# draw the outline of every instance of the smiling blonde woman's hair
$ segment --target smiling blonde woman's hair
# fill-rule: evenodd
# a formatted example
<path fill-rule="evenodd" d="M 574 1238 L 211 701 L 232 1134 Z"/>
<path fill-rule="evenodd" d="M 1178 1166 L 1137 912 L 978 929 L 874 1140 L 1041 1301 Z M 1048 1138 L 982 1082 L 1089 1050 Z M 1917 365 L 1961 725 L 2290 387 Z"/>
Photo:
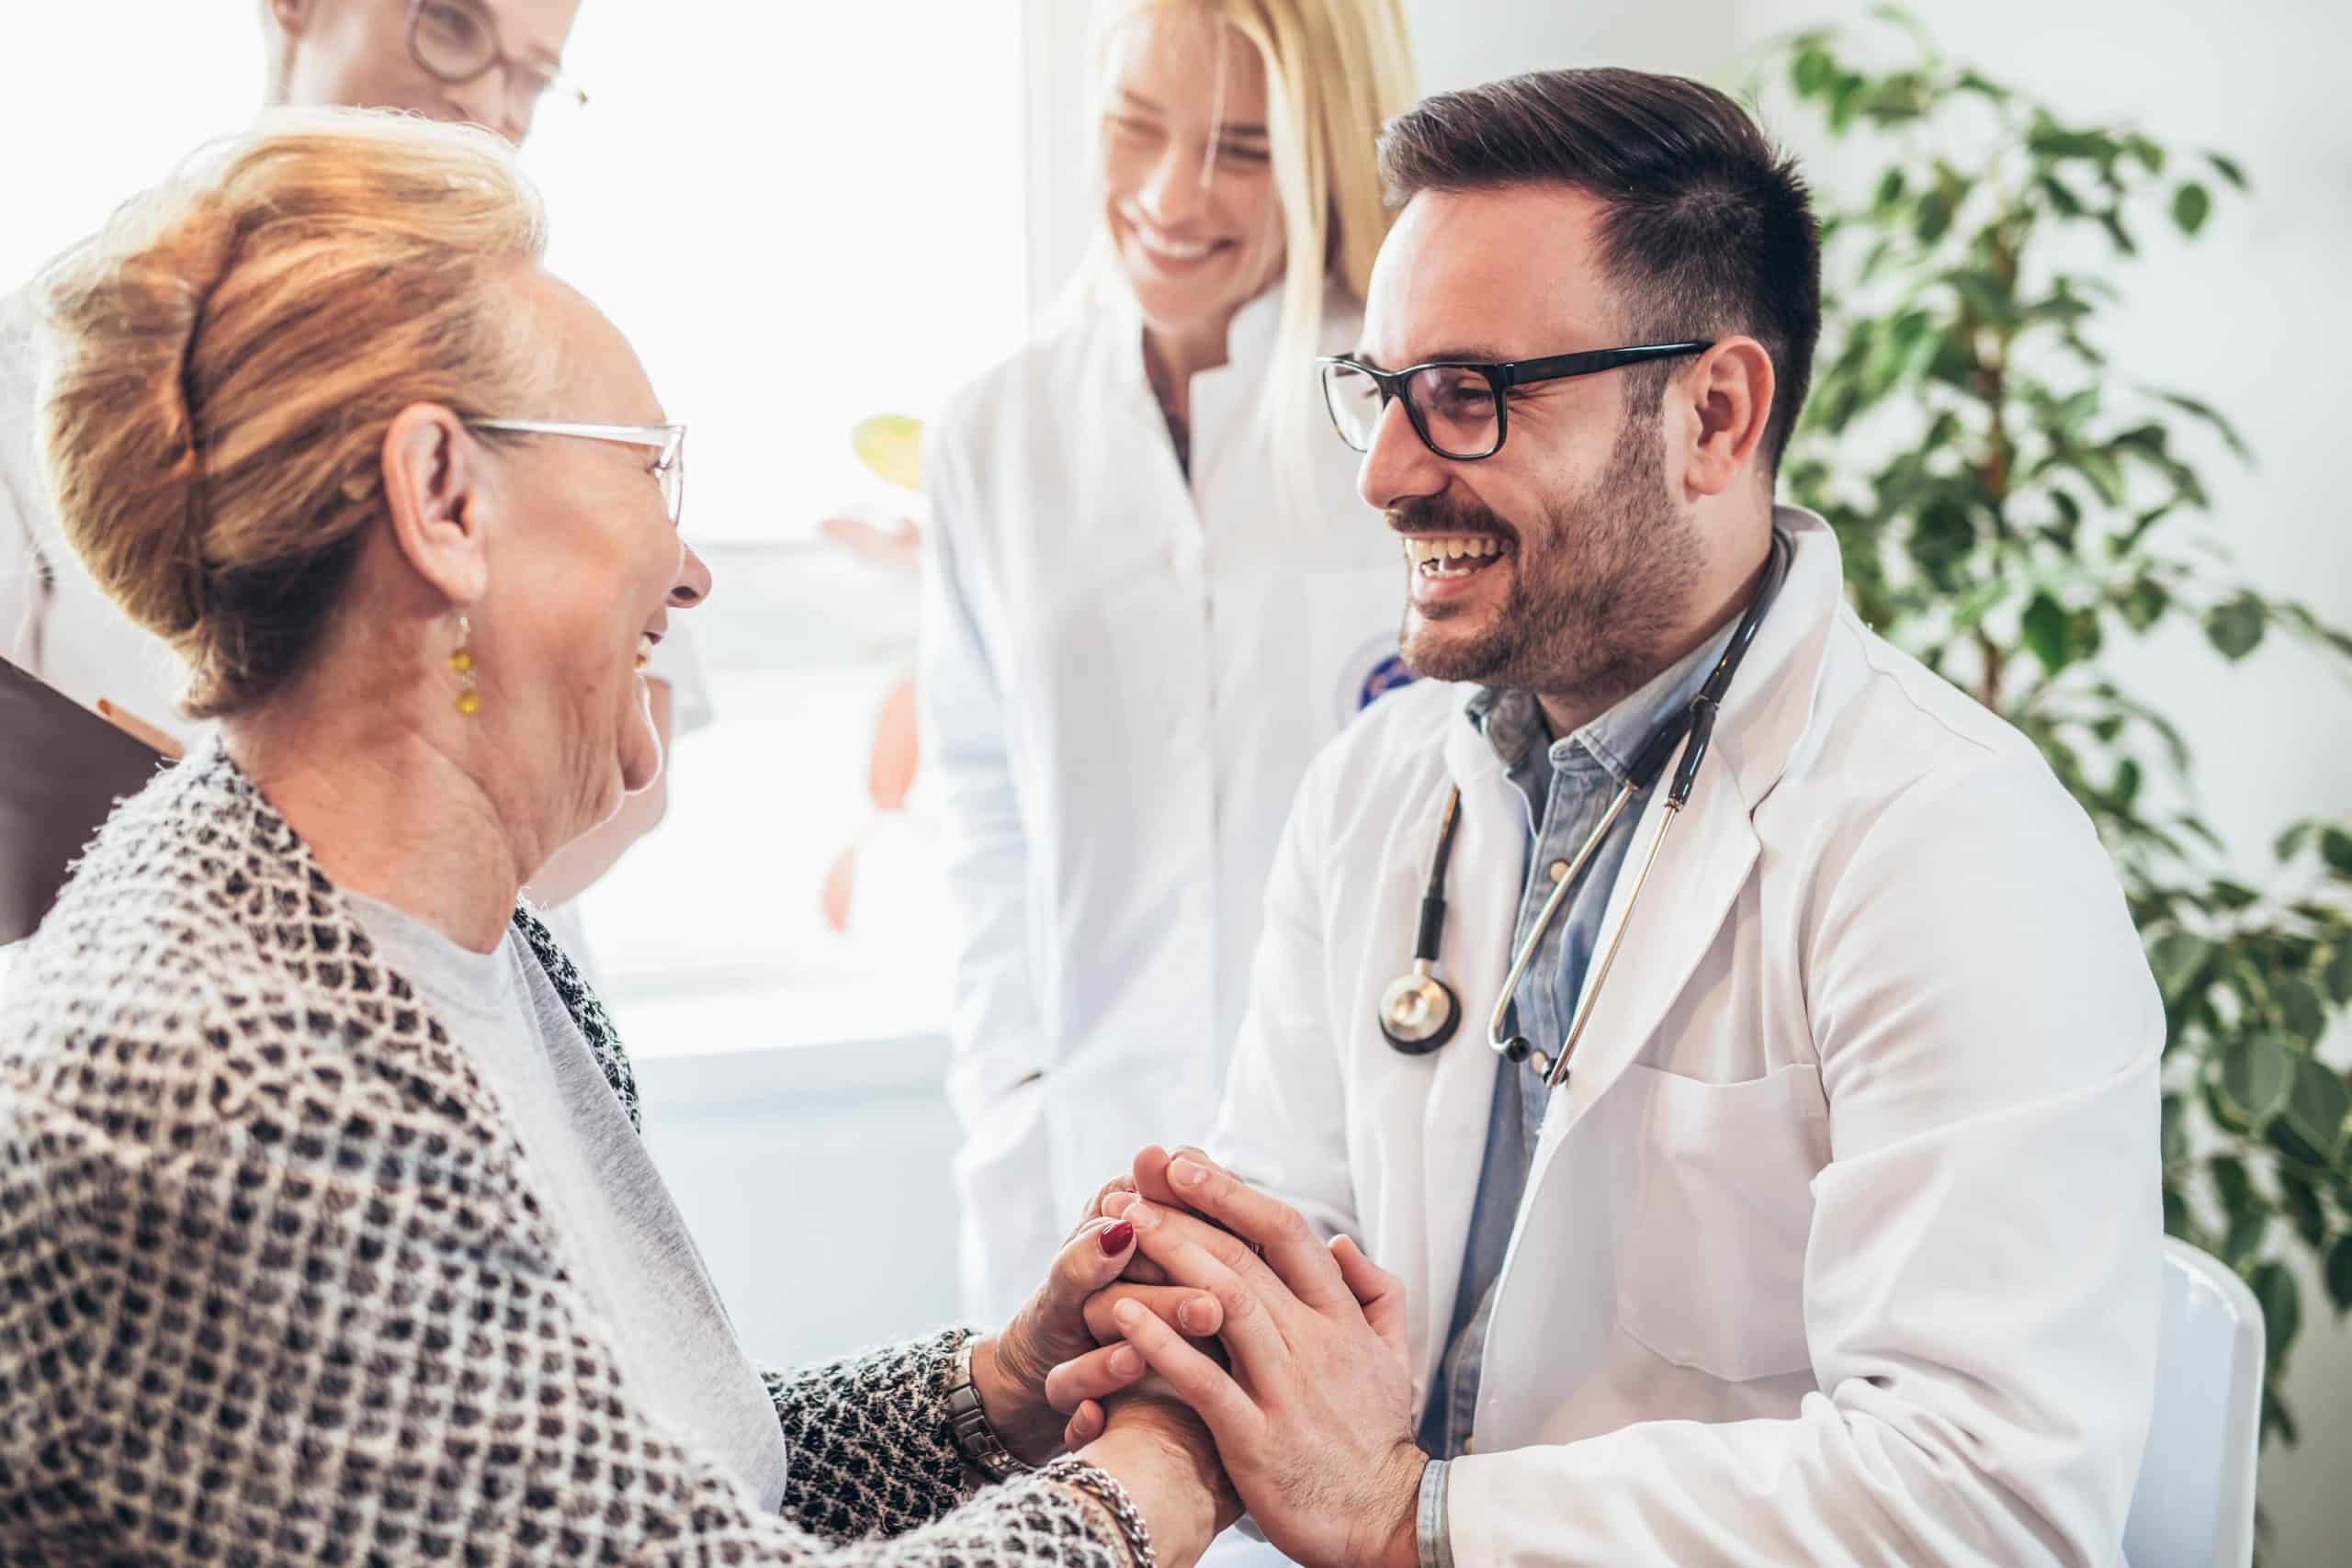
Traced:
<path fill-rule="evenodd" d="M 1119 58 L 1118 46 L 1127 26 L 1141 16 L 1170 13 L 1196 15 L 1230 28 L 1251 46 L 1264 69 L 1272 173 L 1283 212 L 1284 252 L 1277 340 L 1261 405 L 1283 452 L 1294 449 L 1317 402 L 1308 370 L 1321 345 L 1327 288 L 1335 288 L 1359 307 L 1365 298 L 1374 261 L 1395 214 L 1386 203 L 1376 155 L 1377 138 L 1386 121 L 1411 106 L 1417 89 L 1402 0 L 1111 0 L 1098 14 L 1091 124 L 1099 135 Z M 1112 267 L 1107 243 L 1101 240 L 1083 279 L 1097 288 Z"/>
<path fill-rule="evenodd" d="M 99 232 L 51 265 L 37 288 L 47 354 L 38 443 L 66 538 L 116 603 L 184 657 L 191 678 L 181 707 L 196 718 L 235 713 L 264 701 L 304 664 L 339 605 L 369 522 L 383 512 L 381 448 L 391 418 L 413 402 L 441 403 L 466 418 L 508 414 L 526 406 L 550 371 L 517 279 L 543 257 L 547 228 L 540 201 L 506 145 L 490 133 L 382 112 L 272 110 L 252 130 L 207 147 L 169 180 L 127 203 Z"/>

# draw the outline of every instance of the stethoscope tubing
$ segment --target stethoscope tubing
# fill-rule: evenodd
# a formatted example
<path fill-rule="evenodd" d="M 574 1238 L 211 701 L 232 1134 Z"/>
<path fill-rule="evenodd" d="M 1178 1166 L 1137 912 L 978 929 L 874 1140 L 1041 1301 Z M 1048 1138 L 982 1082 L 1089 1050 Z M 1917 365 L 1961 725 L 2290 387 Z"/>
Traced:
<path fill-rule="evenodd" d="M 1579 876 L 1635 795 L 1635 787 L 1630 781 L 1621 785 L 1604 816 L 1585 840 L 1564 874 L 1558 878 L 1537 917 L 1529 938 L 1518 947 L 1489 1018 L 1487 1036 L 1488 1047 L 1499 1055 L 1508 1053 L 1508 1016 L 1527 971 L 1540 949 L 1559 911 L 1577 886 Z"/>
<path fill-rule="evenodd" d="M 1661 802 L 1661 818 L 1615 927 L 1587 984 L 1557 1055 L 1534 1060 L 1547 1089 L 1557 1088 L 1593 1010 L 1668 834 L 1690 794 L 1724 696 L 1784 577 L 1792 553 L 1785 537 L 1774 536 L 1763 582 L 1701 692 L 1685 712 L 1658 731 L 1645 748 L 1600 822 L 1588 836 L 1542 906 L 1528 937 L 1519 944 L 1488 1020 L 1487 1044 L 1497 1055 L 1514 1061 L 1530 1055 L 1525 1042 L 1509 1030 L 1510 1012 L 1530 966 L 1587 866 L 1631 803 L 1645 795 L 1678 752 L 1681 757 Z M 1418 1055 L 1438 1048 L 1452 1032 L 1460 1008 L 1451 987 L 1435 975 L 1444 920 L 1444 886 L 1462 801 L 1458 784 L 1449 794 L 1418 925 L 1413 975 L 1391 988 L 1416 987 L 1443 1000 L 1446 1010 L 1442 1030 L 1422 1026 L 1410 1037 L 1392 1032 L 1384 998 L 1382 1031 L 1398 1051 Z"/>

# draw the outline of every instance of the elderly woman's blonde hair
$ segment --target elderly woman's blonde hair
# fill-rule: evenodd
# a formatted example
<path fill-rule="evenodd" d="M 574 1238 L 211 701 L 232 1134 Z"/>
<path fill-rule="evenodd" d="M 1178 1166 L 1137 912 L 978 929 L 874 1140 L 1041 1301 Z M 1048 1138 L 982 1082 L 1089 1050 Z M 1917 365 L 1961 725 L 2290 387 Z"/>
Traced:
<path fill-rule="evenodd" d="M 1283 211 L 1285 247 L 1277 340 L 1262 403 L 1281 450 L 1287 456 L 1303 423 L 1297 411 L 1316 405 L 1308 365 L 1320 349 L 1327 288 L 1335 288 L 1359 307 L 1365 298 L 1374 258 L 1392 221 L 1377 167 L 1376 139 L 1387 120 L 1411 106 L 1417 89 L 1402 0 L 1111 0 L 1097 12 L 1092 126 L 1098 135 L 1129 23 L 1151 14 L 1188 14 L 1231 28 L 1259 56 L 1265 76 L 1272 172 Z M 1095 254 L 1080 278 L 1086 290 L 1100 287 L 1113 270 L 1107 241 L 1098 237 Z"/>
<path fill-rule="evenodd" d="M 382 513 L 381 452 L 390 421 L 413 402 L 441 403 L 466 418 L 524 413 L 548 371 L 518 278 L 543 257 L 546 229 L 542 205 L 505 144 L 489 132 L 363 110 L 278 110 L 247 132 L 208 147 L 172 178 L 122 207 L 101 231 L 51 265 L 38 288 L 48 350 L 39 440 L 66 537 L 117 604 L 181 653 L 191 673 L 182 708 L 196 718 L 234 713 L 262 703 L 303 667 L 339 606 L 370 521 Z"/>

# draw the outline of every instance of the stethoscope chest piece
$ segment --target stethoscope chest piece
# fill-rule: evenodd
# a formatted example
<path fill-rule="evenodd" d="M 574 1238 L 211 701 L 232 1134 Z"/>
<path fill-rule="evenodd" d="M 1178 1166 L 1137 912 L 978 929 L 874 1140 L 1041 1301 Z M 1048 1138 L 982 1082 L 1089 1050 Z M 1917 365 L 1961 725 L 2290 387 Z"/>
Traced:
<path fill-rule="evenodd" d="M 1408 1055 L 1425 1055 L 1440 1048 L 1452 1037 L 1460 1021 L 1461 1010 L 1452 989 L 1435 976 L 1428 961 L 1417 961 L 1411 973 L 1396 979 L 1385 988 L 1379 1001 L 1379 1022 L 1384 1038 L 1399 1053 Z"/>

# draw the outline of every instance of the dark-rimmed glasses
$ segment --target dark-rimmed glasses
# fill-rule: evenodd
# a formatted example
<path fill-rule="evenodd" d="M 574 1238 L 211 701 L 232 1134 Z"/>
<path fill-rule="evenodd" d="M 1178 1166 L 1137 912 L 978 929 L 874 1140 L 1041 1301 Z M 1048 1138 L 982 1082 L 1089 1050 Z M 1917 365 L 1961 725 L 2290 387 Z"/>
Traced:
<path fill-rule="evenodd" d="M 588 95 L 544 66 L 509 55 L 504 50 L 493 16 L 480 0 L 410 0 L 407 38 L 410 53 L 417 65 L 437 80 L 456 86 L 470 83 L 494 68 L 503 68 L 510 106 L 526 124 L 542 101 L 584 107 Z"/>
<path fill-rule="evenodd" d="M 1358 452 L 1368 452 L 1389 402 L 1401 399 L 1413 429 L 1429 450 L 1448 460 L 1471 461 L 1489 457 L 1500 449 L 1507 434 L 1508 394 L 1512 388 L 1589 375 L 1659 359 L 1703 353 L 1713 342 L 1696 340 L 1595 350 L 1516 362 L 1433 361 L 1387 372 L 1342 355 L 1316 361 L 1329 415 L 1339 436 Z"/>
<path fill-rule="evenodd" d="M 683 424 L 635 425 L 571 423 L 520 419 L 481 418 L 463 421 L 468 429 L 591 440 L 650 448 L 660 453 L 652 468 L 673 528 L 681 524 L 684 479 L 683 450 L 687 427 Z"/>

